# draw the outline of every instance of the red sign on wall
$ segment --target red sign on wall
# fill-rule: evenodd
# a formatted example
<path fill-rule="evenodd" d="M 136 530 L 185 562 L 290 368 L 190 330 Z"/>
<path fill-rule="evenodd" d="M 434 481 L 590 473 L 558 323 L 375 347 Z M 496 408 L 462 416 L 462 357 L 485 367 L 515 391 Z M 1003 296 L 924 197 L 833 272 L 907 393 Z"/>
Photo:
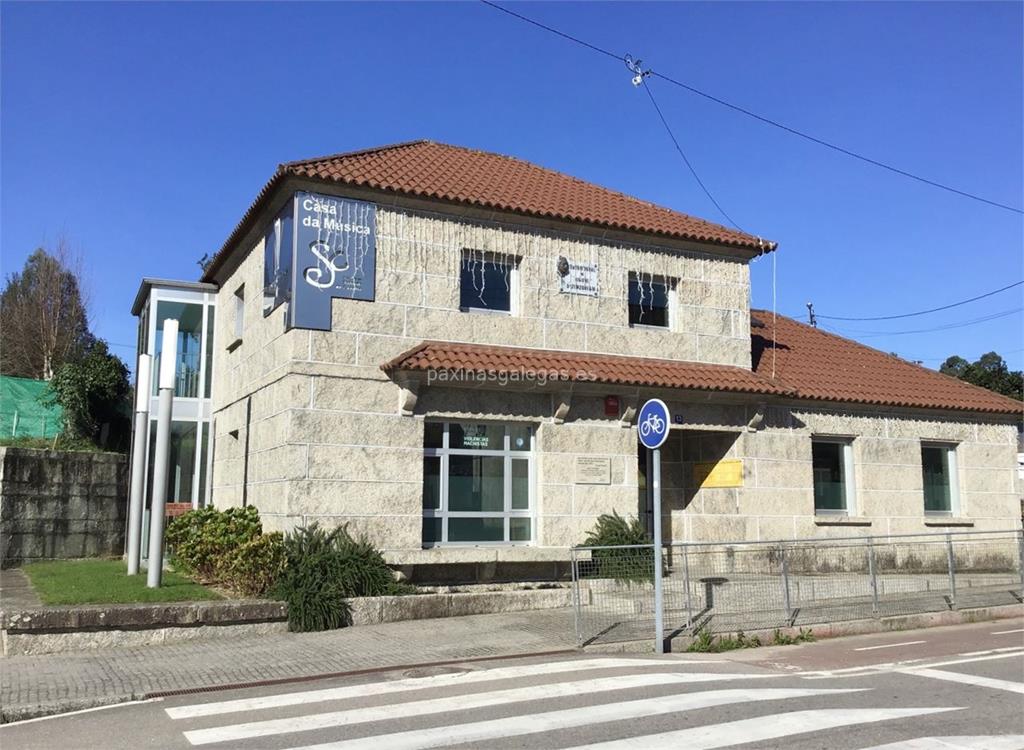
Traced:
<path fill-rule="evenodd" d="M 605 396 L 604 403 L 604 414 L 607 416 L 613 416 L 618 417 L 620 408 L 619 397 L 614 395 Z"/>

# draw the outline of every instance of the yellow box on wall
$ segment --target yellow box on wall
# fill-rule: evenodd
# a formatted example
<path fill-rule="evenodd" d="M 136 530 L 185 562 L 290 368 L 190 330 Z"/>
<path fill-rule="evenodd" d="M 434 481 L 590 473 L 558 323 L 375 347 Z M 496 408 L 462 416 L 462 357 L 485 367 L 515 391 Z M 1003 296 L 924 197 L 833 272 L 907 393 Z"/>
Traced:
<path fill-rule="evenodd" d="M 695 463 L 693 471 L 696 484 L 701 488 L 731 488 L 743 486 L 743 460 L 723 460 L 716 462 Z"/>

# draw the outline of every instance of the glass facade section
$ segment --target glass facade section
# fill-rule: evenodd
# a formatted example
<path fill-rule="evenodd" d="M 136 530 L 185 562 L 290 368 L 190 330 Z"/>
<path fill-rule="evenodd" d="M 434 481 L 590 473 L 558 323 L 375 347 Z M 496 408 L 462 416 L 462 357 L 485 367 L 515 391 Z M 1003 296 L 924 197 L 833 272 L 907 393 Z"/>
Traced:
<path fill-rule="evenodd" d="M 924 508 L 926 513 L 948 515 L 954 513 L 957 488 L 955 473 L 956 462 L 955 457 L 955 447 L 940 445 L 923 445 L 921 450 L 924 499 Z"/>
<path fill-rule="evenodd" d="M 812 465 L 814 489 L 814 504 L 815 512 L 842 512 L 847 510 L 847 491 L 844 466 L 844 445 L 838 442 L 822 441 L 813 441 L 812 446 Z"/>
<path fill-rule="evenodd" d="M 429 422 L 424 427 L 423 524 L 423 545 L 428 546 L 447 544 L 525 544 L 533 541 L 533 429 L 530 425 L 485 423 Z"/>
<path fill-rule="evenodd" d="M 177 361 L 175 371 L 175 398 L 196 398 L 200 396 L 200 370 L 202 338 L 203 305 L 169 301 L 159 301 L 157 305 L 157 318 L 154 355 L 154 372 L 159 372 L 160 351 L 162 351 L 164 322 L 169 319 L 177 319 L 179 323 L 177 347 Z M 158 385 L 154 377 L 154 395 L 157 391 Z"/>

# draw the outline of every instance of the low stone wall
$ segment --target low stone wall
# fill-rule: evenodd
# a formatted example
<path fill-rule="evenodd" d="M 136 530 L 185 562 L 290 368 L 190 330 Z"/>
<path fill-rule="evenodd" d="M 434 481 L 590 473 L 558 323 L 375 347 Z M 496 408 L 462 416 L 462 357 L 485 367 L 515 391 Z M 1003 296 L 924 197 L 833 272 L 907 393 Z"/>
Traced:
<path fill-rule="evenodd" d="M 39 560 L 110 556 L 123 554 L 128 471 L 126 455 L 112 453 L 52 451 L 7 447 L 0 449 L 0 565 L 7 567 Z"/>
<path fill-rule="evenodd" d="M 561 588 L 518 590 L 510 588 L 489 591 L 479 590 L 470 590 L 451 593 L 431 593 L 401 596 L 363 597 L 350 599 L 352 625 L 367 625 L 398 621 L 512 612 L 568 607 L 573 604 L 573 593 L 570 587 Z M 581 593 L 587 597 L 589 602 L 589 590 Z"/>
<path fill-rule="evenodd" d="M 47 654 L 95 648 L 142 646 L 190 639 L 236 637 L 285 632 L 287 628 L 286 604 L 280 602 L 257 600 L 121 605 L 91 605 L 72 607 L 48 607 L 0 615 L 0 634 L 4 655 Z"/>

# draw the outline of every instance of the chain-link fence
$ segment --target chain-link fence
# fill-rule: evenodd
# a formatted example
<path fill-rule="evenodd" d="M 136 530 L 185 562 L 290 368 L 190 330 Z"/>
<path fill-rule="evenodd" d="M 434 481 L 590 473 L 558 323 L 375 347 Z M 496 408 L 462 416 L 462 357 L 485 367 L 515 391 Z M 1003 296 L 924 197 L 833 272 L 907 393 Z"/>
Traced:
<path fill-rule="evenodd" d="M 663 575 L 665 637 L 704 631 L 721 632 L 817 624 L 847 620 L 1020 603 L 1024 584 L 1024 534 L 1019 531 L 1002 531 L 724 543 L 678 543 L 664 546 Z M 579 644 L 652 638 L 654 628 L 653 545 L 575 548 L 572 552 L 576 630 Z"/>

